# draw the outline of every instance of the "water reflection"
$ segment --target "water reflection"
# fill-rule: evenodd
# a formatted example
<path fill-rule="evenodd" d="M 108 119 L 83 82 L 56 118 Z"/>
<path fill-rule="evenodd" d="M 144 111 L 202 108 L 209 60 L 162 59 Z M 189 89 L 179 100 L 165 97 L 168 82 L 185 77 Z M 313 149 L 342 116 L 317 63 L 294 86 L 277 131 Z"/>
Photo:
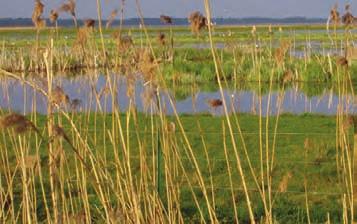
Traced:
<path fill-rule="evenodd" d="M 74 77 L 56 76 L 54 86 L 61 87 L 71 100 L 66 105 L 62 105 L 63 109 L 70 111 L 96 111 L 106 113 L 112 112 L 114 107 L 119 108 L 120 111 L 126 111 L 131 103 L 139 111 L 149 113 L 157 113 L 158 98 L 163 109 L 167 114 L 174 114 L 174 107 L 179 114 L 210 113 L 217 115 L 223 114 L 223 107 L 211 108 L 206 101 L 210 99 L 222 99 L 217 84 L 181 85 L 172 86 L 167 90 L 160 90 L 160 98 L 156 97 L 157 89 L 149 83 L 145 83 L 139 76 L 129 80 L 122 76 L 115 75 L 109 76 L 100 75 L 96 76 L 83 75 Z M 258 113 L 261 105 L 263 115 L 269 114 L 286 113 L 300 114 L 304 113 L 335 114 L 339 105 L 350 113 L 355 113 L 356 109 L 354 105 L 352 94 L 348 94 L 340 97 L 336 94 L 335 88 L 331 85 L 303 84 L 299 83 L 283 88 L 280 84 L 275 84 L 270 92 L 268 84 L 262 86 L 260 92 L 257 83 L 241 83 L 227 85 L 223 92 L 229 112 Z M 45 114 L 47 110 L 47 99 L 37 90 L 17 80 L 4 78 L 0 81 L 0 108 L 21 113 L 37 112 Z M 29 78 L 27 79 L 46 91 L 45 84 L 46 80 L 38 78 Z M 258 97 L 261 91 L 262 98 Z"/>

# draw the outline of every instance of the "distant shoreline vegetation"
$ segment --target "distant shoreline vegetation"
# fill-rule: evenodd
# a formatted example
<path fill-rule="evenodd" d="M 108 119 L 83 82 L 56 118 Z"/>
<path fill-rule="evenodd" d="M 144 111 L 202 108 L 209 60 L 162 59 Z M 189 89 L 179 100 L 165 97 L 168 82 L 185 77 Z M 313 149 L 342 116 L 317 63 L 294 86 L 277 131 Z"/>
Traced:
<path fill-rule="evenodd" d="M 326 23 L 327 19 L 323 18 L 314 18 L 298 17 L 276 18 L 252 17 L 248 17 L 246 18 L 216 18 L 212 20 L 215 24 L 220 25 L 236 25 L 269 24 L 317 24 Z M 16 26 L 20 27 L 32 27 L 33 25 L 31 18 L 0 18 L 0 27 L 12 27 Z M 145 18 L 144 21 L 146 25 L 157 26 L 162 26 L 162 23 L 159 18 Z M 189 24 L 187 18 L 173 18 L 173 25 L 182 26 L 186 26 Z M 124 25 L 131 26 L 137 26 L 141 23 L 139 18 L 124 19 Z M 73 27 L 73 19 L 58 19 L 58 25 L 64 27 Z M 114 26 L 118 26 L 120 22 L 119 20 L 115 20 L 112 25 Z M 103 24 L 105 24 L 107 20 L 103 20 Z M 46 24 L 50 25 L 49 19 Z M 79 21 L 83 23 L 80 19 Z"/>

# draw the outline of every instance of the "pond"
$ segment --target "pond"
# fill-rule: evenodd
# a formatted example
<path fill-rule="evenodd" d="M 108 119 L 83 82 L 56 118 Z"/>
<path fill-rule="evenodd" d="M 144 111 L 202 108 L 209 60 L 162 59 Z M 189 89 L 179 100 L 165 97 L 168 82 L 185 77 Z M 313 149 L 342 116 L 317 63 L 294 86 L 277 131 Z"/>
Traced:
<path fill-rule="evenodd" d="M 94 111 L 106 113 L 111 113 L 116 106 L 121 111 L 126 111 L 131 103 L 139 112 L 152 113 L 157 113 L 157 99 L 160 99 L 162 109 L 169 115 L 173 114 L 175 110 L 180 114 L 210 113 L 214 115 L 220 115 L 224 113 L 223 107 L 219 106 L 214 108 L 209 105 L 209 100 L 222 98 L 217 84 L 213 83 L 194 85 L 180 85 L 172 86 L 165 90 L 159 90 L 160 98 L 157 98 L 156 89 L 149 83 L 145 83 L 139 76 L 129 80 L 122 76 L 116 75 L 105 76 L 101 75 L 80 75 L 72 77 L 60 75 L 54 77 L 53 88 L 59 88 L 68 96 L 72 103 L 68 102 L 60 105 L 66 111 Z M 227 109 L 229 113 L 246 113 L 259 114 L 260 104 L 262 109 L 262 115 L 288 113 L 298 114 L 307 113 L 314 113 L 330 115 L 336 114 L 338 106 L 342 106 L 347 113 L 356 113 L 356 107 L 354 103 L 352 94 L 347 94 L 343 96 L 338 96 L 336 87 L 325 85 L 296 83 L 285 86 L 274 84 L 269 92 L 269 84 L 261 84 L 261 97 L 259 97 L 259 88 L 258 83 L 235 84 L 230 83 L 223 88 L 224 97 L 227 103 Z M 26 114 L 33 112 L 47 114 L 47 97 L 43 96 L 39 91 L 30 86 L 12 78 L 1 78 L 0 83 L 0 109 Z M 46 91 L 46 78 L 26 78 L 29 82 L 33 83 Z M 110 89 L 115 89 L 116 94 L 112 94 Z M 113 95 L 115 96 L 115 103 L 113 103 Z"/>

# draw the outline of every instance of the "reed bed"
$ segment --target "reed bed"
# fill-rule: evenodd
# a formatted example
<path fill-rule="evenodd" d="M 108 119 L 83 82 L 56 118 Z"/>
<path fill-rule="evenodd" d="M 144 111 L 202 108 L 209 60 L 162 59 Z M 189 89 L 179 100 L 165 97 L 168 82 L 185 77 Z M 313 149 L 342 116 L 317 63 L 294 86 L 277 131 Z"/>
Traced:
<path fill-rule="evenodd" d="M 101 10 L 98 3 L 98 32 L 92 19 L 82 27 L 78 26 L 73 42 L 61 42 L 53 31 L 47 40 L 37 41 L 36 49 L 11 51 L 4 42 L 0 63 L 0 74 L 31 87 L 35 98 L 44 99 L 46 103 L 46 115 L 32 113 L 24 115 L 0 109 L 0 223 L 153 223 L 299 223 L 328 222 L 351 223 L 355 220 L 354 201 L 353 119 L 345 102 L 353 100 L 353 66 L 348 55 L 335 56 L 313 55 L 305 48 L 303 58 L 297 59 L 290 54 L 295 45 L 294 39 L 288 39 L 277 36 L 276 47 L 271 44 L 274 37 L 270 30 L 268 44 L 258 47 L 261 43 L 259 27 L 248 33 L 251 42 L 245 46 L 227 40 L 228 47 L 217 49 L 211 15 L 210 0 L 204 0 L 205 14 L 197 12 L 190 16 L 192 31 L 208 45 L 206 51 L 174 49 L 172 27 L 170 34 L 171 47 L 167 47 L 165 34 L 152 35 L 143 22 L 139 40 L 121 30 L 109 40 L 105 40 L 101 26 Z M 335 116 L 304 115 L 299 117 L 280 114 L 284 90 L 294 81 L 306 81 L 317 80 L 324 83 L 334 83 L 338 98 L 338 110 Z M 199 73 L 203 70 L 181 72 L 187 64 L 204 69 L 211 66 L 207 73 L 213 73 L 205 79 L 218 83 L 219 98 L 206 100 L 213 110 L 222 110 L 222 116 L 202 115 L 180 115 L 175 106 L 175 99 L 170 95 L 166 96 L 170 105 L 163 104 L 163 91 L 184 81 L 185 75 L 196 84 L 200 84 Z M 98 71 L 90 77 L 92 101 L 79 111 L 72 108 L 82 103 L 76 99 L 71 99 L 55 78 L 55 72 L 82 69 L 101 69 L 106 77 L 103 89 L 97 89 Z M 237 86 L 243 80 L 254 80 L 258 84 L 254 106 L 255 115 L 237 113 L 228 109 L 234 100 L 225 98 L 224 88 L 230 80 Z M 127 108 L 120 108 L 117 81 L 120 75 L 110 76 L 112 69 L 117 70 L 126 78 L 128 104 Z M 139 79 L 145 83 L 143 97 L 146 113 L 136 110 L 136 83 Z M 351 32 L 336 33 L 331 46 L 339 46 L 339 37 L 346 41 L 338 50 L 344 50 L 351 45 Z M 76 6 L 75 1 L 70 0 L 57 11 L 71 13 L 77 28 Z M 277 83 L 281 92 L 276 103 L 279 112 L 273 115 L 271 93 Z M 26 78 L 29 71 L 43 71 L 40 82 Z M 33 18 L 41 18 L 41 3 L 37 0 Z M 172 21 L 169 16 L 161 16 L 164 22 L 171 25 Z M 102 104 L 103 100 L 112 107 L 110 114 Z M 137 1 L 138 15 L 143 19 L 139 1 Z M 261 104 L 265 92 L 268 99 L 266 105 Z M 169 108 L 174 112 L 171 116 L 166 113 Z M 36 112 L 36 99 L 31 106 Z M 330 14 L 339 17 L 336 10 Z M 268 86 L 264 91 L 263 82 Z"/>

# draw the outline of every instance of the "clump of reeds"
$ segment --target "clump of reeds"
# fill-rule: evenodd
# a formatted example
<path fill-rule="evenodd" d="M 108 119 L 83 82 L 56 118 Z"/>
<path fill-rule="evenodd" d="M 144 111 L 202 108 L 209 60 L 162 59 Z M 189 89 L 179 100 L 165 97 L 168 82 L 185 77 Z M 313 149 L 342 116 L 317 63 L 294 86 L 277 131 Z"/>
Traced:
<path fill-rule="evenodd" d="M 139 70 L 143 75 L 145 80 L 148 81 L 152 81 L 154 76 L 153 76 L 155 72 L 159 62 L 155 61 L 154 57 L 149 49 L 145 49 L 145 50 L 139 52 L 139 62 L 138 64 Z"/>
<path fill-rule="evenodd" d="M 75 0 L 68 0 L 68 2 L 63 4 L 62 5 L 59 10 L 60 12 L 64 12 L 68 13 L 72 16 L 75 26 L 77 27 L 76 9 L 76 4 Z"/>
<path fill-rule="evenodd" d="M 40 1 L 42 0 L 36 0 L 35 3 L 32 15 L 32 21 L 37 29 L 44 27 L 45 27 L 46 23 L 42 16 L 44 9 L 44 4 Z"/>
<path fill-rule="evenodd" d="M 119 10 L 118 12 L 118 9 L 114 9 L 111 13 L 106 24 L 106 28 L 109 28 L 115 19 L 118 14 Z"/>
<path fill-rule="evenodd" d="M 74 52 L 78 53 L 79 55 L 83 57 L 87 53 L 90 48 L 86 48 L 89 44 L 90 36 L 91 38 L 92 29 L 87 27 L 82 27 L 78 29 L 75 41 L 74 40 L 73 46 Z"/>
<path fill-rule="evenodd" d="M 282 41 L 280 44 L 279 48 L 275 51 L 274 58 L 277 65 L 279 66 L 283 65 L 285 57 L 288 51 L 290 46 L 290 42 L 286 41 Z"/>
<path fill-rule="evenodd" d="M 172 18 L 168 16 L 164 15 L 160 15 L 160 20 L 162 23 L 171 25 L 172 23 Z"/>
<path fill-rule="evenodd" d="M 133 46 L 133 39 L 129 36 L 122 36 L 120 32 L 115 32 L 113 36 L 116 41 L 117 48 L 119 52 L 124 52 L 126 51 Z"/>
<path fill-rule="evenodd" d="M 188 20 L 191 26 L 191 30 L 193 34 L 199 35 L 200 31 L 208 25 L 207 18 L 200 13 L 201 12 L 195 11 L 189 15 Z"/>
<path fill-rule="evenodd" d="M 24 116 L 19 114 L 13 113 L 10 114 L 5 116 L 0 120 L 0 127 L 1 129 L 14 128 L 15 132 L 19 134 L 25 133 L 26 132 L 32 130 L 40 134 L 40 133 L 36 126 L 29 120 Z"/>
<path fill-rule="evenodd" d="M 294 75 L 293 71 L 292 71 L 289 69 L 285 71 L 282 76 L 281 81 L 284 84 L 291 82 L 294 80 Z"/>

